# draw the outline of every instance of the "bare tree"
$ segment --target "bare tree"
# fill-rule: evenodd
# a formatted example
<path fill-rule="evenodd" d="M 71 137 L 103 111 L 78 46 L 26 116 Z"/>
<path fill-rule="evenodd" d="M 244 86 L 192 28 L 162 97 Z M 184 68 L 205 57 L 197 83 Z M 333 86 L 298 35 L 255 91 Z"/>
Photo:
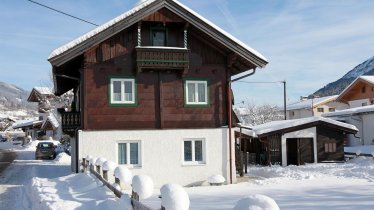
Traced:
<path fill-rule="evenodd" d="M 235 113 L 236 113 L 241 121 L 245 124 L 256 125 L 265 123 L 273 121 L 280 120 L 284 119 L 284 117 L 281 109 L 276 105 L 267 104 L 257 105 L 253 102 L 246 102 L 248 103 L 243 103 L 243 104 L 234 108 Z"/>

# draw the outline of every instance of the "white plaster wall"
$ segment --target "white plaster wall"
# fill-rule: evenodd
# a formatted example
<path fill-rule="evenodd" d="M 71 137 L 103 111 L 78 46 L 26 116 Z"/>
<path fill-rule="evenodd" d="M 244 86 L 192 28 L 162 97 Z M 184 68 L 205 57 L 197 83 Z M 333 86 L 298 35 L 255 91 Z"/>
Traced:
<path fill-rule="evenodd" d="M 305 129 L 297 131 L 287 133 L 283 134 L 281 139 L 282 149 L 282 166 L 287 166 L 287 146 L 286 141 L 287 143 L 287 138 L 313 138 L 313 142 L 314 160 L 316 164 L 317 162 L 317 142 L 316 127 L 312 127 L 312 128 Z"/>
<path fill-rule="evenodd" d="M 342 110 L 350 108 L 348 104 L 338 102 L 334 101 L 333 101 L 331 102 L 330 102 L 326 104 L 328 107 L 335 108 L 337 110 Z"/>
<path fill-rule="evenodd" d="M 118 163 L 117 144 L 122 141 L 140 141 L 141 166 L 131 168 L 133 175 L 144 174 L 150 175 L 158 187 L 167 183 L 177 183 L 183 185 L 189 185 L 206 180 L 210 176 L 216 174 L 222 174 L 229 182 L 229 156 L 228 143 L 229 133 L 227 128 L 219 128 L 215 129 L 187 129 L 165 130 L 142 130 L 120 131 L 79 131 L 79 159 L 88 155 L 92 155 L 96 157 L 104 157 Z M 183 165 L 183 140 L 189 138 L 201 138 L 205 140 L 205 164 L 197 165 Z M 235 163 L 233 164 L 233 172 L 235 172 Z M 235 173 L 233 173 L 233 177 L 235 180 Z"/>
<path fill-rule="evenodd" d="M 361 107 L 362 107 L 363 102 L 364 103 L 368 103 L 366 104 L 369 105 L 371 104 L 369 100 L 370 99 L 361 99 L 359 100 L 349 101 L 349 103 L 348 101 L 350 108 Z"/>
<path fill-rule="evenodd" d="M 374 143 L 374 114 L 364 114 L 366 115 L 362 115 L 363 123 L 363 127 L 362 131 L 363 135 L 363 141 L 365 145 L 373 145 Z"/>
<path fill-rule="evenodd" d="M 298 119 L 302 118 L 311 117 L 312 115 L 312 111 L 309 109 L 296 109 L 298 110 L 293 110 L 287 111 L 287 119 Z M 293 111 L 294 112 L 294 116 L 290 116 L 292 115 L 290 113 Z"/>

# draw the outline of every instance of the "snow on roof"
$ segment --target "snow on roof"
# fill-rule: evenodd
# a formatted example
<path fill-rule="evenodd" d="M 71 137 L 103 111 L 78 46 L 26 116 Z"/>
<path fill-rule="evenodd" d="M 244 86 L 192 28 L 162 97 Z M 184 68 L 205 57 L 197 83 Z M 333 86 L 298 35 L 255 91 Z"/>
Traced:
<path fill-rule="evenodd" d="M 157 0 L 149 0 L 145 1 L 132 9 L 120 15 L 113 19 L 94 29 L 81 36 L 62 46 L 52 51 L 49 56 L 48 60 L 57 56 L 78 45 L 103 31 L 119 22 L 120 22 L 142 9 L 146 7 Z M 267 59 L 261 54 L 255 50 L 225 31 L 208 20 L 181 3 L 176 0 L 173 1 L 184 9 L 221 33 L 258 57 L 267 62 Z"/>
<path fill-rule="evenodd" d="M 358 129 L 353 125 L 337 121 L 332 119 L 321 117 L 308 117 L 310 118 L 305 118 L 290 120 L 286 120 L 274 121 L 267 123 L 259 125 L 252 126 L 252 130 L 242 129 L 242 133 L 253 137 L 257 137 L 259 135 L 272 132 L 275 131 L 293 127 L 320 121 L 346 128 L 352 130 L 358 131 Z M 235 131 L 239 132 L 239 128 L 235 128 Z"/>
<path fill-rule="evenodd" d="M 42 128 L 47 124 L 45 123 L 50 122 L 54 128 L 58 128 L 59 127 L 59 123 L 55 116 L 53 115 L 55 114 L 50 114 L 52 115 L 49 115 L 45 121 L 43 123 Z"/>
<path fill-rule="evenodd" d="M 358 77 L 372 84 L 374 84 L 374 76 L 370 76 L 369 75 L 365 76 L 362 76 Z"/>
<path fill-rule="evenodd" d="M 338 95 L 335 95 L 331 96 L 327 96 L 319 98 L 309 99 L 302 101 L 301 101 L 287 105 L 287 109 L 285 110 L 289 110 L 304 109 L 311 108 L 313 103 L 313 106 L 316 106 L 324 103 L 327 102 L 334 100 L 338 97 Z"/>
<path fill-rule="evenodd" d="M 337 111 L 323 114 L 322 116 L 325 117 L 341 116 L 344 115 L 350 115 L 362 113 L 369 112 L 374 112 L 374 105 L 370 105 L 366 106 L 353 108 L 342 110 Z"/>
<path fill-rule="evenodd" d="M 38 92 L 43 95 L 49 95 L 53 94 L 51 89 L 48 87 L 34 87 L 34 89 Z"/>
<path fill-rule="evenodd" d="M 21 120 L 14 123 L 12 127 L 14 128 L 12 129 L 14 129 L 30 126 L 37 124 L 42 122 L 43 121 L 39 121 L 38 118 L 30 118 L 32 119 Z"/>

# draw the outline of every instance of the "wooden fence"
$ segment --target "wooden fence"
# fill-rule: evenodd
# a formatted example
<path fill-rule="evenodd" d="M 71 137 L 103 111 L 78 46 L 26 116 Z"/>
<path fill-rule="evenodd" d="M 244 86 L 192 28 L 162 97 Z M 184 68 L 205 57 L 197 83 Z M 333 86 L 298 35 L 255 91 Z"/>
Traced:
<path fill-rule="evenodd" d="M 90 173 L 97 177 L 101 182 L 105 185 L 120 199 L 123 194 L 123 193 L 112 186 L 112 184 L 103 177 L 97 170 L 97 172 L 92 164 L 89 168 Z M 134 192 L 131 198 L 131 202 L 133 209 L 134 210 L 155 210 L 143 204 L 137 200 L 139 197 L 140 196 L 134 196 Z M 83 166 L 83 170 L 84 172 L 87 171 L 87 164 L 85 160 L 84 159 L 81 165 Z M 134 199 L 134 197 L 137 198 L 137 199 Z"/>

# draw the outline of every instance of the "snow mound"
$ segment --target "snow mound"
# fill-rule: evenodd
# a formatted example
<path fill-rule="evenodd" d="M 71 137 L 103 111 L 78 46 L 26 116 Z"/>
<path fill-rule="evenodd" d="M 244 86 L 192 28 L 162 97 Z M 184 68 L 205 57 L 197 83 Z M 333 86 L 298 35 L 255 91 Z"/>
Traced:
<path fill-rule="evenodd" d="M 70 164 L 71 162 L 71 156 L 70 156 L 64 152 L 60 153 L 56 156 L 56 157 L 54 161 L 57 163 L 64 164 Z"/>
<path fill-rule="evenodd" d="M 129 195 L 127 194 L 123 194 L 119 200 L 118 203 L 119 201 L 119 205 L 122 209 L 123 210 L 133 210 L 133 208 L 131 203 L 131 199 Z"/>
<path fill-rule="evenodd" d="M 101 157 L 97 159 L 95 163 L 96 166 L 102 166 L 104 162 L 108 161 L 104 158 Z"/>
<path fill-rule="evenodd" d="M 234 208 L 234 210 L 279 210 L 279 208 L 275 201 L 271 198 L 267 196 L 259 194 L 255 194 L 257 195 L 251 195 L 243 198 L 238 201 Z"/>
<path fill-rule="evenodd" d="M 153 195 L 154 184 L 153 181 L 149 176 L 145 175 L 137 175 L 133 177 L 132 181 L 132 185 L 133 191 L 137 193 L 138 194 L 140 199 L 146 199 Z"/>
<path fill-rule="evenodd" d="M 93 157 L 92 156 L 89 160 L 89 164 L 92 165 L 94 165 L 96 162 L 97 158 Z"/>
<path fill-rule="evenodd" d="M 221 175 L 212 175 L 214 176 L 210 176 L 207 181 L 212 184 L 222 184 L 226 181 L 224 177 Z"/>
<path fill-rule="evenodd" d="M 125 166 L 121 165 L 123 166 L 119 166 L 115 168 L 114 172 L 114 176 L 120 180 L 122 182 L 120 183 L 130 184 L 132 180 L 132 174 L 130 170 Z"/>
<path fill-rule="evenodd" d="M 102 170 L 109 171 L 114 171 L 117 166 L 117 164 L 112 161 L 105 161 L 102 166 L 103 167 Z"/>
<path fill-rule="evenodd" d="M 173 210 L 188 210 L 189 208 L 190 202 L 189 197 L 185 190 L 184 190 L 182 186 L 175 184 L 166 184 L 162 186 L 160 190 L 161 194 L 161 205 L 166 208 L 164 209 Z"/>

